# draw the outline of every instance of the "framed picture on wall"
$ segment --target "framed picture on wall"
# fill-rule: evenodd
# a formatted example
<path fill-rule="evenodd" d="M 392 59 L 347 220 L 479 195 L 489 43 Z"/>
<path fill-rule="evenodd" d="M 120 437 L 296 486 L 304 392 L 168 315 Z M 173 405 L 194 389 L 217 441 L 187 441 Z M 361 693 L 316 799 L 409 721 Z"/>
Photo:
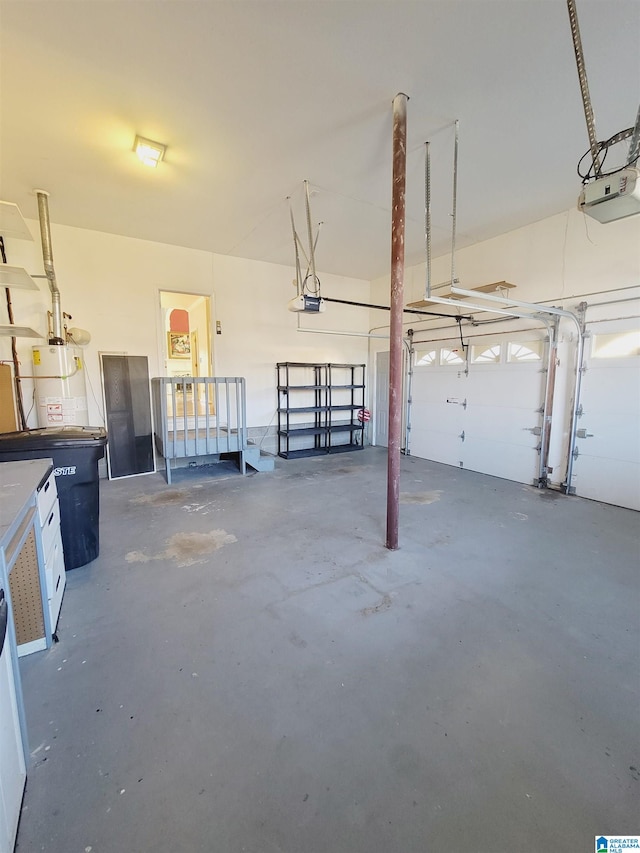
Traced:
<path fill-rule="evenodd" d="M 167 333 L 168 337 L 168 350 L 169 358 L 175 359 L 180 358 L 187 359 L 191 359 L 191 338 L 189 333 L 170 332 Z"/>

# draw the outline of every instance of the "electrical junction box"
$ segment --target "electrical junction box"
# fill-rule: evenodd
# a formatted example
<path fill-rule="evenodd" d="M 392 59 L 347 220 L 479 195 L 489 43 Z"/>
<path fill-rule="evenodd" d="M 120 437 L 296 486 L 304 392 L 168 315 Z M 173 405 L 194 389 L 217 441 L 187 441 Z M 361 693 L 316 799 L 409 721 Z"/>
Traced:
<path fill-rule="evenodd" d="M 627 167 L 611 175 L 594 180 L 585 186 L 578 199 L 578 207 L 581 211 L 603 223 L 611 222 L 640 213 L 640 169 L 633 167 Z"/>
<path fill-rule="evenodd" d="M 301 294 L 289 301 L 288 306 L 288 310 L 292 312 L 315 313 L 320 313 L 326 311 L 326 306 L 323 298 Z"/>

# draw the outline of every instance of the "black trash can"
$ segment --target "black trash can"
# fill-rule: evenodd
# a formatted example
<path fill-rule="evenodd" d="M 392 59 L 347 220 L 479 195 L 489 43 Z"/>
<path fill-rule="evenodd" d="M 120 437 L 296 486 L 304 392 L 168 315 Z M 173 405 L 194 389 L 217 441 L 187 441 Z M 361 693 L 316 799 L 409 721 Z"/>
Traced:
<path fill-rule="evenodd" d="M 65 426 L 36 429 L 0 434 L 0 462 L 40 458 L 52 458 L 60 507 L 61 531 L 66 570 L 77 568 L 95 559 L 99 552 L 99 494 L 98 461 L 104 456 L 107 434 L 102 427 Z"/>

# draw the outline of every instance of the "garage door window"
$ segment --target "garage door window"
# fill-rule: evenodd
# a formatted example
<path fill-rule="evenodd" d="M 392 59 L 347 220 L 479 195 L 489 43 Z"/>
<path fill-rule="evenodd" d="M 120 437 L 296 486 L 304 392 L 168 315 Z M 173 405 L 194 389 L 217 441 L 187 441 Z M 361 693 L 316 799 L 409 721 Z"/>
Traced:
<path fill-rule="evenodd" d="M 543 341 L 537 341 L 517 342 L 511 341 L 508 345 L 507 359 L 509 363 L 536 362 L 542 359 Z"/>
<path fill-rule="evenodd" d="M 459 350 L 451 350 L 446 348 L 442 348 L 440 354 L 440 365 L 457 365 L 464 364 L 464 359 Z"/>
<path fill-rule="evenodd" d="M 499 363 L 501 358 L 501 344 L 496 344 L 487 348 L 486 344 L 472 345 L 471 358 L 472 363 Z"/>
<path fill-rule="evenodd" d="M 434 365 L 437 361 L 437 350 L 430 350 L 432 351 L 421 353 L 416 353 L 416 367 L 424 367 Z"/>
<path fill-rule="evenodd" d="M 605 334 L 595 335 L 593 341 L 593 348 L 592 352 L 593 358 L 623 358 L 636 356 L 640 355 L 640 330 L 635 330 L 630 332 L 625 332 L 614 334 Z"/>

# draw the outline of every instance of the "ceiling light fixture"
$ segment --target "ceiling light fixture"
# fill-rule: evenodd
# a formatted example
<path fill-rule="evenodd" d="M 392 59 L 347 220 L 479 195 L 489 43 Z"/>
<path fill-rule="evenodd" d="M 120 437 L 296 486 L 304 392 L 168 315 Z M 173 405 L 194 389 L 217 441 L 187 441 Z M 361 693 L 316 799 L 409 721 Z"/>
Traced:
<path fill-rule="evenodd" d="M 137 135 L 134 144 L 133 149 L 142 163 L 155 169 L 164 157 L 166 150 L 166 146 L 162 144 Z"/>

